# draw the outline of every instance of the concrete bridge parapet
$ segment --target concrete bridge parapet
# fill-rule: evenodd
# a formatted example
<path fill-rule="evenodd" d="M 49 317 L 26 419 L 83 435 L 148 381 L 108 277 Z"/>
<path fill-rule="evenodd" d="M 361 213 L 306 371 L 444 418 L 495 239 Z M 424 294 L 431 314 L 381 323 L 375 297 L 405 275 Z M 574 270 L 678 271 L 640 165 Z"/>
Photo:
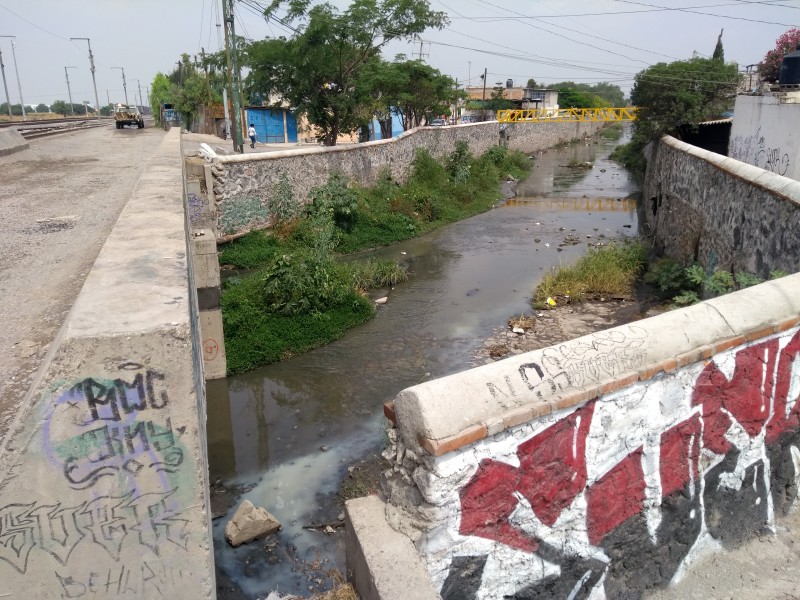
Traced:
<path fill-rule="evenodd" d="M 0 460 L 0 581 L 16 595 L 34 598 L 210 598 L 216 595 L 209 512 L 205 428 L 205 401 L 195 294 L 185 214 L 180 131 L 169 132 L 148 164 L 95 263 L 3 445 Z"/>

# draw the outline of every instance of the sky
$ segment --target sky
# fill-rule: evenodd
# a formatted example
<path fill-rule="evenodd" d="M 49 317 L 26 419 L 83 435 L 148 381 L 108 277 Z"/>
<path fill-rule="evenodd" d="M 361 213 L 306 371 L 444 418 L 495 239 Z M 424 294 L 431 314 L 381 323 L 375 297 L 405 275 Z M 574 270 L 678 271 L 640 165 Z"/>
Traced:
<path fill-rule="evenodd" d="M 481 85 L 480 76 L 486 68 L 488 86 L 512 78 L 516 85 L 524 85 L 530 77 L 543 84 L 567 80 L 590 83 L 609 81 L 629 92 L 635 74 L 651 64 L 711 55 L 721 29 L 726 61 L 736 61 L 741 69 L 759 62 L 783 32 L 800 24 L 800 0 L 430 0 L 431 7 L 448 13 L 451 23 L 443 30 L 428 30 L 421 35 L 421 42 L 392 42 L 383 49 L 386 59 L 401 53 L 417 58 L 421 50 L 425 61 L 464 84 Z M 130 104 L 141 85 L 143 95 L 157 72 L 170 73 L 182 53 L 219 50 L 221 0 L 0 0 L 0 35 L 13 35 L 18 73 L 14 66 L 11 39 L 0 37 L 0 47 L 12 103 L 19 103 L 18 74 L 26 106 L 68 99 L 64 67 L 76 67 L 68 70 L 73 102 L 95 101 L 89 66 L 87 42 L 70 37 L 90 38 L 96 66 L 97 91 L 101 105 L 125 101 L 120 67 L 124 68 Z M 287 35 L 287 30 L 265 21 L 256 7 L 267 0 L 235 0 L 236 33 L 252 39 Z M 345 9 L 348 0 L 331 0 L 332 5 Z M 0 88 L 0 103 L 6 95 Z"/>

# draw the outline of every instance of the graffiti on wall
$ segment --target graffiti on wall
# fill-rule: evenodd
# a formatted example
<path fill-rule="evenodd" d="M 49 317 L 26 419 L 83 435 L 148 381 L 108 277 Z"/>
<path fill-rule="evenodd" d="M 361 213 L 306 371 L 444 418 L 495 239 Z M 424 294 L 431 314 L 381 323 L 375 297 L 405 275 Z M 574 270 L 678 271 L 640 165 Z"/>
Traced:
<path fill-rule="evenodd" d="M 640 385 L 620 392 L 618 398 L 591 401 L 518 445 L 514 464 L 485 457 L 468 483 L 459 491 L 460 507 L 459 534 L 486 539 L 556 567 L 555 572 L 532 568 L 530 576 L 520 575 L 510 598 L 566 597 L 587 599 L 596 587 L 602 587 L 606 597 L 639 597 L 647 589 L 668 583 L 701 540 L 703 531 L 725 547 L 735 546 L 788 510 L 797 501 L 800 454 L 800 331 L 715 357 L 714 361 L 696 367 L 688 392 L 680 383 L 665 381 L 655 394 L 647 391 L 656 384 Z M 495 582 L 482 580 L 490 554 L 453 557 L 442 590 L 443 598 L 482 598 Z"/>
<path fill-rule="evenodd" d="M 732 137 L 729 144 L 729 157 L 748 163 L 780 175 L 785 175 L 789 169 L 790 163 L 789 154 L 782 150 L 780 146 L 774 147 L 770 146 L 765 142 L 765 138 L 761 133 L 760 126 L 754 135 L 745 136 L 739 135 Z"/>
<path fill-rule="evenodd" d="M 41 431 L 43 450 L 55 479 L 60 479 L 70 491 L 69 499 L 47 500 L 33 498 L 0 506 L 0 573 L 5 563 L 22 575 L 28 571 L 32 561 L 49 554 L 63 570 L 55 572 L 63 598 L 78 597 L 94 587 L 100 589 L 99 572 L 97 581 L 79 581 L 67 570 L 71 557 L 88 553 L 126 566 L 122 576 L 129 587 L 141 590 L 150 585 L 165 585 L 169 577 L 157 570 L 150 576 L 122 560 L 124 548 L 134 548 L 139 556 L 163 557 L 167 548 L 188 549 L 187 497 L 193 496 L 192 485 L 192 469 L 181 468 L 188 453 L 180 440 L 187 428 L 174 424 L 165 374 L 136 363 L 124 363 L 121 368 L 125 375 L 115 379 L 85 378 L 56 393 L 45 410 Z"/>
<path fill-rule="evenodd" d="M 208 206 L 208 198 L 193 193 L 189 193 L 187 197 L 188 212 L 190 221 L 192 225 L 197 225 L 201 220 L 204 207 Z"/>

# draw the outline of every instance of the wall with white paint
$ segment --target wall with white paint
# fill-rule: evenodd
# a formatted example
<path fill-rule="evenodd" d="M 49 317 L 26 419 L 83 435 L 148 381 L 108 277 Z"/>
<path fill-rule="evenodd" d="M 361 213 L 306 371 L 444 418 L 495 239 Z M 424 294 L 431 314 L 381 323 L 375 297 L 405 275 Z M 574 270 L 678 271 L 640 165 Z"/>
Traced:
<path fill-rule="evenodd" d="M 800 92 L 789 92 L 769 93 L 765 95 L 737 95 L 735 105 L 734 116 L 729 144 L 728 156 L 771 172 L 800 181 L 800 99 Z"/>
<path fill-rule="evenodd" d="M 800 275 L 793 275 L 710 301 L 409 388 L 396 398 L 393 409 L 397 425 L 387 455 L 394 465 L 384 478 L 389 523 L 412 538 L 444 600 L 506 597 L 632 598 L 677 579 L 700 553 L 736 546 L 766 526 L 771 528 L 797 501 L 800 451 Z"/>

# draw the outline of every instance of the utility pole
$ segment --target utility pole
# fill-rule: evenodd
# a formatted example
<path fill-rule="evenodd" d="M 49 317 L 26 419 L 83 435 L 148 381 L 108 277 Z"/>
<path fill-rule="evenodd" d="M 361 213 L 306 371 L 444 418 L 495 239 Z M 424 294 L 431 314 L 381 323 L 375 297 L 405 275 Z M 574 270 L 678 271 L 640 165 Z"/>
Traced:
<path fill-rule="evenodd" d="M 68 66 L 70 67 L 64 66 L 66 81 L 68 89 L 68 94 L 70 105 L 71 115 L 74 116 L 74 110 L 72 98 L 71 94 L 71 90 L 68 75 L 68 68 L 78 68 L 74 66 Z"/>
<path fill-rule="evenodd" d="M 107 94 L 107 102 L 109 106 L 111 105 L 109 91 L 108 89 L 106 90 Z"/>
<path fill-rule="evenodd" d="M 223 104 L 225 120 L 224 138 L 227 139 L 227 136 L 230 135 L 231 129 L 231 122 L 228 103 L 228 86 L 223 86 Z M 223 44 L 223 39 L 221 31 L 222 24 L 217 23 L 218 41 L 219 47 L 222 48 Z M 227 57 L 227 43 L 225 43 L 226 55 Z M 230 65 L 228 62 L 228 71 L 230 74 Z"/>
<path fill-rule="evenodd" d="M 70 40 L 83 40 L 87 41 L 89 53 L 90 69 L 92 76 L 94 92 L 97 109 L 97 119 L 100 120 L 99 103 L 99 99 L 97 91 L 95 74 L 95 70 L 94 58 L 92 53 L 90 39 L 88 38 L 75 37 L 71 37 Z"/>
<path fill-rule="evenodd" d="M 124 93 L 126 104 L 127 106 L 129 104 L 128 100 L 126 82 L 125 74 L 124 69 L 123 67 L 111 67 L 111 69 L 120 69 L 122 73 L 122 77 Z"/>
<path fill-rule="evenodd" d="M 233 127 L 233 144 L 235 152 L 244 153 L 243 146 L 243 139 L 241 127 L 241 108 L 239 86 L 239 81 L 238 60 L 236 48 L 235 31 L 233 13 L 233 0 L 223 0 L 223 12 L 225 24 L 226 44 L 226 53 L 228 60 L 229 79 L 234 110 Z"/>
<path fill-rule="evenodd" d="M 11 38 L 12 55 L 17 79 L 19 93 L 23 119 L 27 118 L 26 117 L 26 113 L 25 106 L 22 94 L 21 83 L 19 71 L 16 59 L 15 48 L 15 41 L 16 36 L 6 35 L 0 35 L 0 37 Z M 10 108 L 10 98 L 9 100 L 9 110 Z"/>
<path fill-rule="evenodd" d="M 13 115 L 11 109 L 11 102 L 7 86 L 6 76 L 5 72 L 5 68 L 2 59 L 2 52 L 0 49 L 0 71 L 2 72 L 2 76 L 5 92 L 7 107 L 10 119 L 13 120 Z"/>
<path fill-rule="evenodd" d="M 486 86 L 487 74 L 488 68 L 485 68 L 484 73 L 481 77 L 483 80 L 482 106 L 482 120 L 485 121 L 486 119 L 485 98 L 486 94 Z"/>
<path fill-rule="evenodd" d="M 149 85 L 146 89 L 146 104 L 149 108 L 150 105 L 149 100 Z"/>
<path fill-rule="evenodd" d="M 132 79 L 132 81 L 136 81 L 137 83 L 139 99 L 139 103 L 137 107 L 142 104 L 143 97 L 141 91 L 140 79 Z"/>
<path fill-rule="evenodd" d="M 206 84 L 207 92 L 207 103 L 210 108 L 212 104 L 212 97 L 209 78 L 208 67 L 205 58 L 205 50 L 201 46 L 201 54 L 202 64 L 205 75 Z"/>

